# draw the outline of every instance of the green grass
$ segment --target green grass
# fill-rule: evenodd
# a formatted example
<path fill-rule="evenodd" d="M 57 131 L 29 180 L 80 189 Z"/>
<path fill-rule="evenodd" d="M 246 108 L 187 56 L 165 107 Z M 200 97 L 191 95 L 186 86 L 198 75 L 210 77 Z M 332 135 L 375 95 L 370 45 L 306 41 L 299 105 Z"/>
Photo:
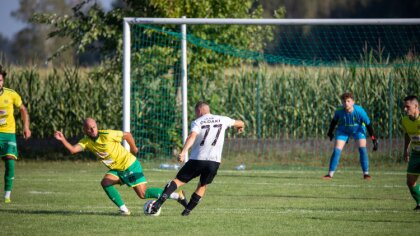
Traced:
<path fill-rule="evenodd" d="M 209 187 L 205 197 L 189 217 L 179 216 L 182 210 L 180 205 L 174 201 L 168 201 L 163 207 L 160 217 L 146 217 L 142 212 L 142 207 L 146 200 L 139 200 L 131 189 L 125 186 L 117 187 L 126 203 L 134 214 L 128 218 L 116 215 L 117 209 L 106 196 L 99 183 L 107 168 L 96 162 L 27 162 L 19 161 L 16 165 L 16 179 L 11 204 L 0 203 L 0 227 L 2 235 L 306 235 L 418 235 L 420 228 L 420 213 L 413 212 L 414 203 L 405 185 L 405 171 L 373 172 L 373 181 L 367 182 L 362 180 L 360 171 L 352 170 L 338 171 L 333 181 L 322 181 L 321 176 L 325 174 L 325 170 L 257 170 L 235 171 L 223 166 L 215 180 Z M 177 172 L 157 170 L 159 163 L 147 162 L 143 165 L 150 186 L 163 187 Z M 197 180 L 183 187 L 189 196 L 195 187 Z"/>

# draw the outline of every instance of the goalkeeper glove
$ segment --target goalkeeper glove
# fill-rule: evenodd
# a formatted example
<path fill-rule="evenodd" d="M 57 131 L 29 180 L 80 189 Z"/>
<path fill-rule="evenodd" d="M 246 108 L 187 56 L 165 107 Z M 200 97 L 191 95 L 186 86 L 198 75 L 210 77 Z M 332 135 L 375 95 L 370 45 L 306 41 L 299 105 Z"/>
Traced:
<path fill-rule="evenodd" d="M 373 151 L 377 151 L 378 149 L 378 141 L 374 138 L 376 137 L 372 136 L 373 147 Z"/>
<path fill-rule="evenodd" d="M 334 129 L 338 122 L 338 120 L 332 119 L 330 124 L 329 129 L 327 133 L 327 134 L 330 139 L 330 141 L 332 141 L 334 137 L 334 132 L 333 134 Z"/>
<path fill-rule="evenodd" d="M 332 141 L 334 137 L 334 134 L 332 130 L 329 130 L 327 134 L 327 135 L 330 139 L 330 141 Z"/>

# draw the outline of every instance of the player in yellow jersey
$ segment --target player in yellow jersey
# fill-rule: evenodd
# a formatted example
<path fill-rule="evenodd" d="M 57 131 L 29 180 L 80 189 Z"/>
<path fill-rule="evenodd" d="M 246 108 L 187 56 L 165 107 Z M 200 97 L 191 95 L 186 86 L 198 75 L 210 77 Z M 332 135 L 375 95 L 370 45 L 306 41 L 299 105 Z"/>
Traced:
<path fill-rule="evenodd" d="M 14 173 L 14 163 L 18 156 L 16 141 L 16 127 L 14 115 L 14 107 L 18 108 L 20 111 L 23 124 L 23 138 L 28 139 L 31 135 L 29 117 L 26 107 L 23 104 L 20 95 L 13 90 L 3 87 L 5 78 L 7 74 L 0 65 L 0 156 L 5 161 L 4 190 L 4 203 L 11 203 L 11 192 L 13 187 Z"/>
<path fill-rule="evenodd" d="M 413 209 L 416 211 L 420 211 L 420 186 L 416 183 L 418 178 L 420 174 L 420 120 L 419 101 L 416 96 L 407 96 L 404 100 L 404 110 L 406 114 L 402 119 L 402 125 L 404 129 L 405 133 L 404 152 L 404 160 L 408 162 L 407 175 L 407 180 L 406 182 L 412 196 L 416 202 L 416 207 Z"/>
<path fill-rule="evenodd" d="M 103 178 L 101 184 L 107 195 L 113 203 L 119 207 L 119 211 L 121 215 L 130 215 L 131 213 L 126 206 L 114 185 L 121 185 L 125 184 L 130 187 L 135 191 L 139 198 L 143 199 L 148 198 L 158 198 L 162 193 L 163 189 L 157 188 L 148 188 L 146 184 L 147 182 L 143 172 L 141 164 L 134 155 L 139 151 L 131 134 L 132 133 L 113 130 L 98 130 L 96 121 L 91 118 L 87 118 L 84 122 L 83 130 L 87 137 L 80 140 L 77 144 L 73 145 L 68 142 L 62 132 L 56 131 L 54 135 L 57 140 L 61 141 L 66 148 L 73 154 L 86 150 L 91 152 L 106 166 L 110 169 Z M 171 195 L 170 198 L 177 200 L 185 207 L 187 204 L 183 190 Z M 125 149 L 121 143 L 124 139 L 130 147 L 130 152 Z"/>

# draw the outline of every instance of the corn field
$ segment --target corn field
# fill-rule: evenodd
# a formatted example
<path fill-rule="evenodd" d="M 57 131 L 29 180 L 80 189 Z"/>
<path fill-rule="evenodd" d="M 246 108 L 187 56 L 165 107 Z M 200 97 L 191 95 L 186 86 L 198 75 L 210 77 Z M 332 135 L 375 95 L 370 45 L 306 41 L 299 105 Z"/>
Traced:
<path fill-rule="evenodd" d="M 23 102 L 28 109 L 31 121 L 31 128 L 34 138 L 43 139 L 52 137 L 55 130 L 61 130 L 66 136 L 70 137 L 81 136 L 83 120 L 87 117 L 93 117 L 98 120 L 99 124 L 111 128 L 120 128 L 122 119 L 121 104 L 122 91 L 121 86 L 121 81 L 117 76 L 109 77 L 101 76 L 100 72 L 92 70 L 82 70 L 75 68 L 68 68 L 59 71 L 55 69 L 46 71 L 34 68 L 26 69 L 20 69 L 16 68 L 11 70 L 6 78 L 4 86 L 15 90 L 21 95 Z M 17 133 L 21 130 L 21 122 L 18 122 Z"/>
<path fill-rule="evenodd" d="M 409 94 L 420 94 L 420 68 L 416 63 L 410 66 L 381 68 L 357 67 L 320 67 L 260 66 L 258 70 L 249 66 L 218 71 L 199 80 L 190 80 L 188 85 L 189 121 L 194 118 L 193 106 L 199 100 L 206 100 L 210 102 L 213 113 L 226 115 L 238 119 L 244 120 L 247 126 L 246 132 L 239 138 L 245 140 L 291 140 L 324 139 L 331 118 L 335 109 L 340 103 L 339 95 L 346 91 L 353 91 L 356 102 L 364 107 L 373 122 L 373 126 L 379 138 L 385 140 L 399 139 L 402 133 L 400 123 L 402 112 L 402 99 Z M 122 80 L 120 74 L 110 75 L 102 72 L 101 68 L 89 69 L 69 68 L 63 69 L 39 70 L 35 68 L 11 68 L 5 82 L 5 86 L 15 90 L 21 95 L 30 115 L 33 138 L 37 140 L 51 140 L 55 130 L 62 130 L 67 137 L 82 137 L 82 120 L 87 117 L 94 117 L 98 122 L 99 128 L 122 129 Z M 143 104 L 149 109 L 133 119 L 145 123 L 138 132 L 153 134 L 149 124 L 164 124 L 169 122 L 170 130 L 166 135 L 172 144 L 149 143 L 144 140 L 138 140 L 139 145 L 152 146 L 150 157 L 163 154 L 155 150 L 166 148 L 172 152 L 182 146 L 178 82 L 165 78 L 165 82 L 157 83 L 143 82 L 140 89 L 148 92 L 150 99 L 146 99 Z M 165 112 L 174 113 L 169 120 L 158 114 L 164 105 Z M 18 136 L 21 132 L 21 122 L 17 122 Z M 232 132 L 227 135 L 232 138 L 237 136 Z M 35 155 L 31 148 L 25 149 Z M 262 149 L 269 151 L 263 144 Z M 144 121 L 145 116 L 149 121 Z"/>

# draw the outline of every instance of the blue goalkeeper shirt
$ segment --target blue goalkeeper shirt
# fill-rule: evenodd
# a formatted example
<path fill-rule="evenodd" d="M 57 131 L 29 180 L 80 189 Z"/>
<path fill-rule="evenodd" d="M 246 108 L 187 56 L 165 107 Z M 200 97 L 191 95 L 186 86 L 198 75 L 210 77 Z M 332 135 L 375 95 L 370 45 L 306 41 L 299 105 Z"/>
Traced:
<path fill-rule="evenodd" d="M 353 112 L 349 113 L 346 112 L 343 106 L 341 106 L 335 111 L 333 120 L 338 120 L 338 125 L 337 130 L 343 132 L 347 134 L 353 134 L 359 132 L 367 133 L 366 132 L 366 125 L 369 125 L 371 122 L 366 112 L 362 107 L 358 105 L 354 105 L 354 109 Z"/>

